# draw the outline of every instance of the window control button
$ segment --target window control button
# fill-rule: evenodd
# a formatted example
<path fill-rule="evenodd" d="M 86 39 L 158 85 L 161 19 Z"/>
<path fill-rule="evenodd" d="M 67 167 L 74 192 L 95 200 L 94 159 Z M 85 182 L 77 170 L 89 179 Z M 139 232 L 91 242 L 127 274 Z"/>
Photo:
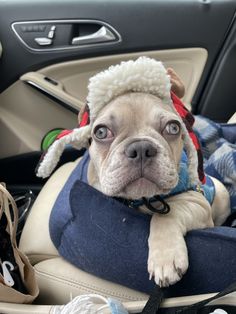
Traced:
<path fill-rule="evenodd" d="M 48 46 L 52 44 L 52 39 L 45 37 L 38 37 L 40 38 L 36 38 L 34 39 L 38 45 L 43 46 Z"/>

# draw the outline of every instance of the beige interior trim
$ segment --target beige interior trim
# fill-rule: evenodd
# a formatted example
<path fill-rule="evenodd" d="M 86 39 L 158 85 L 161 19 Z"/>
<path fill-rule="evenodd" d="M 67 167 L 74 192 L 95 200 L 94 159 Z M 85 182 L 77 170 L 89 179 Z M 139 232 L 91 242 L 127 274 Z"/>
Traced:
<path fill-rule="evenodd" d="M 230 119 L 229 119 L 228 123 L 231 124 L 236 123 L 236 111 Z"/>
<path fill-rule="evenodd" d="M 36 305 L 14 304 L 0 302 L 0 312 L 6 314 L 51 314 L 55 313 L 53 305 Z M 190 296 L 165 299 L 160 307 L 170 308 L 174 307 L 191 305 L 191 304 L 202 301 L 215 295 L 216 294 L 206 294 Z M 145 305 L 146 301 L 136 301 L 132 302 L 123 302 L 124 307 L 128 310 L 129 313 L 136 313 L 141 311 Z M 210 303 L 212 305 L 229 305 L 236 306 L 236 293 L 231 294 L 223 297 Z M 108 312 L 104 312 L 104 314 L 110 313 Z"/>
<path fill-rule="evenodd" d="M 48 314 L 53 313 L 52 308 L 52 306 L 45 305 L 41 305 L 15 304 L 0 302 L 0 313 L 9 314 Z"/>
<path fill-rule="evenodd" d="M 186 105 L 190 104 L 202 74 L 208 55 L 207 50 L 203 48 L 188 48 L 184 49 L 176 49 L 156 51 L 149 51 L 125 54 L 116 55 L 92 58 L 61 63 L 50 66 L 40 70 L 39 72 L 61 83 L 65 92 L 79 100 L 83 103 L 85 102 L 87 94 L 87 86 L 89 78 L 96 73 L 107 68 L 108 66 L 116 64 L 122 61 L 138 58 L 140 56 L 148 56 L 162 61 L 166 67 L 173 67 L 180 76 L 185 85 L 186 93 L 183 99 Z"/>
<path fill-rule="evenodd" d="M 69 105 L 73 108 L 76 109 L 80 108 L 83 104 L 79 99 L 74 97 L 70 95 L 66 92 L 64 90 L 63 85 L 61 82 L 57 82 L 58 84 L 56 86 L 46 80 L 45 79 L 45 75 L 42 74 L 38 72 L 29 72 L 20 77 L 22 78 L 19 79 L 30 84 L 56 98 L 59 100 L 64 102 Z"/>
<path fill-rule="evenodd" d="M 0 94 L 0 144 L 1 148 L 0 153 L 0 158 L 2 158 L 34 151 L 40 150 L 41 142 L 46 133 L 54 128 L 72 128 L 77 126 L 77 115 L 64 108 L 36 90 L 21 81 L 17 81 L 6 90 Z"/>
<path fill-rule="evenodd" d="M 1 59 L 2 51 L 2 45 L 0 41 L 0 57 Z"/>

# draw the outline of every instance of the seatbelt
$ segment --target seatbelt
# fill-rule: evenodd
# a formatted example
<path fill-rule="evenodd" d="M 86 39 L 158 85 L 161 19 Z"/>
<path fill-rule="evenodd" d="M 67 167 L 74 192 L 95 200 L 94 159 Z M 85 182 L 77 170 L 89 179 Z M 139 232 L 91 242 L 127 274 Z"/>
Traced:
<path fill-rule="evenodd" d="M 210 302 L 216 300 L 229 294 L 233 292 L 236 292 L 236 282 L 235 282 L 229 286 L 221 292 L 212 297 L 209 298 L 188 306 L 181 307 L 172 307 L 168 309 L 165 310 L 164 308 L 160 309 L 160 306 L 163 299 L 163 290 L 158 286 L 156 286 L 153 292 L 150 296 L 141 314 L 156 314 L 161 313 L 184 314 L 196 314 L 203 313 L 201 310 L 203 310 L 206 305 Z M 227 306 L 227 304 L 224 305 L 231 309 L 229 313 L 227 314 L 236 313 L 236 303 L 235 301 L 235 305 L 231 305 Z M 209 312 L 204 311 L 204 313 L 209 313 Z"/>

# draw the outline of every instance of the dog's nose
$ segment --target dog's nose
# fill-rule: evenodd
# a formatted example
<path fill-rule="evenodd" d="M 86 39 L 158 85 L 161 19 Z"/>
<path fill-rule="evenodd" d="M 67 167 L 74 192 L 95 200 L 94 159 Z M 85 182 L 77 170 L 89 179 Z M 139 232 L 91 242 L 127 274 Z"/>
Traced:
<path fill-rule="evenodd" d="M 144 161 L 149 158 L 155 157 L 157 154 L 157 149 L 153 144 L 148 141 L 138 141 L 131 143 L 125 150 L 125 154 L 128 158 L 133 159 L 138 161 L 140 160 Z"/>

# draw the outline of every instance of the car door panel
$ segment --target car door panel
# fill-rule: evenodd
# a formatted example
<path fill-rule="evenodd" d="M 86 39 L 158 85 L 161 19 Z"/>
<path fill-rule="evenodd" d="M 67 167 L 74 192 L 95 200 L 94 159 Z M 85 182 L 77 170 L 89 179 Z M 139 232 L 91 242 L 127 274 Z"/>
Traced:
<path fill-rule="evenodd" d="M 76 126 L 76 115 L 56 103 L 47 97 L 28 86 L 20 81 L 18 81 L 14 84 L 1 95 L 0 119 L 1 127 L 0 137 L 1 149 L 1 158 L 5 158 L 8 156 L 12 156 L 33 151 L 39 151 L 41 146 L 41 141 L 46 133 L 55 127 L 72 128 Z"/>
<path fill-rule="evenodd" d="M 71 62 L 61 63 L 44 68 L 39 72 L 49 77 L 53 77 L 55 80 L 59 80 L 63 85 L 65 90 L 76 98 L 84 102 L 86 101 L 88 79 L 96 73 L 103 70 L 112 65 L 114 65 L 126 60 L 135 59 L 141 56 L 146 56 L 160 60 L 164 63 L 166 67 L 173 67 L 181 77 L 185 84 L 187 92 L 184 98 L 185 102 L 190 105 L 190 103 L 200 79 L 205 65 L 206 64 L 208 55 L 206 50 L 202 48 L 188 48 L 184 49 L 173 49 L 157 51 L 148 51 L 133 53 L 100 57 L 74 61 Z"/>
<path fill-rule="evenodd" d="M 185 103 L 192 107 L 194 113 L 202 113 L 217 120 L 227 120 L 235 110 L 235 106 L 228 101 L 234 93 L 233 87 L 228 94 L 227 78 L 233 80 L 234 76 L 232 68 L 229 75 L 223 75 L 226 64 L 231 64 L 234 53 L 223 53 L 228 46 L 234 52 L 234 45 L 229 43 L 234 34 L 235 23 L 234 19 L 236 0 L 130 0 L 104 1 L 92 0 L 39 0 L 0 0 L 0 40 L 2 44 L 2 56 L 0 60 L 0 165 L 1 173 L 4 173 L 3 179 L 13 183 L 13 177 L 19 184 L 40 183 L 34 177 L 34 167 L 39 159 L 42 139 L 47 132 L 55 128 L 74 128 L 77 123 L 76 112 L 86 100 L 88 77 L 114 63 L 144 55 L 154 57 L 163 61 L 166 66 L 172 66 L 179 74 L 186 86 Z M 13 30 L 14 23 L 31 23 L 35 21 L 39 24 L 44 24 L 49 20 L 52 26 L 59 20 L 67 26 L 74 21 L 95 21 L 117 32 L 119 40 L 106 44 L 89 44 L 70 47 L 74 37 L 81 37 L 96 33 L 97 26 L 92 25 L 87 28 L 63 29 L 63 25 L 57 28 L 55 34 L 66 49 L 53 50 L 45 49 L 30 50 L 19 38 Z M 32 28 L 31 39 L 48 36 L 48 25 L 42 33 Z M 221 107 L 219 101 L 215 104 L 216 97 L 219 93 L 221 102 L 227 93 L 227 110 Z M 45 77 L 58 83 L 57 87 L 45 79 Z M 24 169 L 27 165 L 29 176 L 24 176 Z M 222 89 L 220 84 L 223 77 L 224 81 Z M 7 167 L 13 170 L 6 172 Z M 66 45 L 64 39 L 68 40 Z"/>
<path fill-rule="evenodd" d="M 185 83 L 186 88 L 185 103 L 190 104 L 193 95 L 196 89 L 207 59 L 207 53 L 205 49 L 196 48 L 169 50 L 135 53 L 94 58 L 61 63 L 47 67 L 36 72 L 27 73 L 21 77 L 21 81 L 17 82 L 1 94 L 0 118 L 1 130 L 0 140 L 2 144 L 0 156 L 2 158 L 40 150 L 42 140 L 46 133 L 52 129 L 59 128 L 72 128 L 76 126 L 76 110 L 68 110 L 66 108 L 77 109 L 77 113 L 86 100 L 87 88 L 89 77 L 113 64 L 117 64 L 123 60 L 134 59 L 142 55 L 153 57 L 163 61 L 165 65 L 173 67 L 179 74 Z M 68 106 L 62 106 L 56 102 L 57 100 L 61 101 Z M 56 86 L 50 82 L 50 81 L 58 83 Z M 54 101 L 48 97 L 54 97 Z M 37 90 L 31 88 L 36 86 Z M 8 145 L 9 141 L 12 145 Z M 45 78 L 50 79 L 45 81 Z"/>
<path fill-rule="evenodd" d="M 211 67 L 231 24 L 235 9 L 236 1 L 217 1 L 181 0 L 173 1 L 169 0 L 145 1 L 112 1 L 106 0 L 102 2 L 94 0 L 85 1 L 77 0 L 59 1 L 61 0 L 45 1 L 28 0 L 20 1 L 13 0 L 7 1 L 0 1 L 2 15 L 0 22 L 0 36 L 3 46 L 6 51 L 2 65 L 3 69 L 9 69 L 5 73 L 4 80 L 0 80 L 0 89 L 4 89 L 18 77 L 27 72 L 61 61 L 112 54 L 140 51 L 193 47 L 205 47 L 209 55 L 207 65 L 207 71 Z M 95 20 L 106 22 L 121 35 L 121 42 L 112 46 L 105 46 L 78 47 L 78 49 L 36 53 L 28 50 L 17 37 L 13 31 L 11 25 L 16 22 L 22 22 L 31 20 L 86 19 L 91 18 Z M 19 57 L 22 62 L 17 62 Z M 4 75 L 1 70 L 0 75 Z"/>

